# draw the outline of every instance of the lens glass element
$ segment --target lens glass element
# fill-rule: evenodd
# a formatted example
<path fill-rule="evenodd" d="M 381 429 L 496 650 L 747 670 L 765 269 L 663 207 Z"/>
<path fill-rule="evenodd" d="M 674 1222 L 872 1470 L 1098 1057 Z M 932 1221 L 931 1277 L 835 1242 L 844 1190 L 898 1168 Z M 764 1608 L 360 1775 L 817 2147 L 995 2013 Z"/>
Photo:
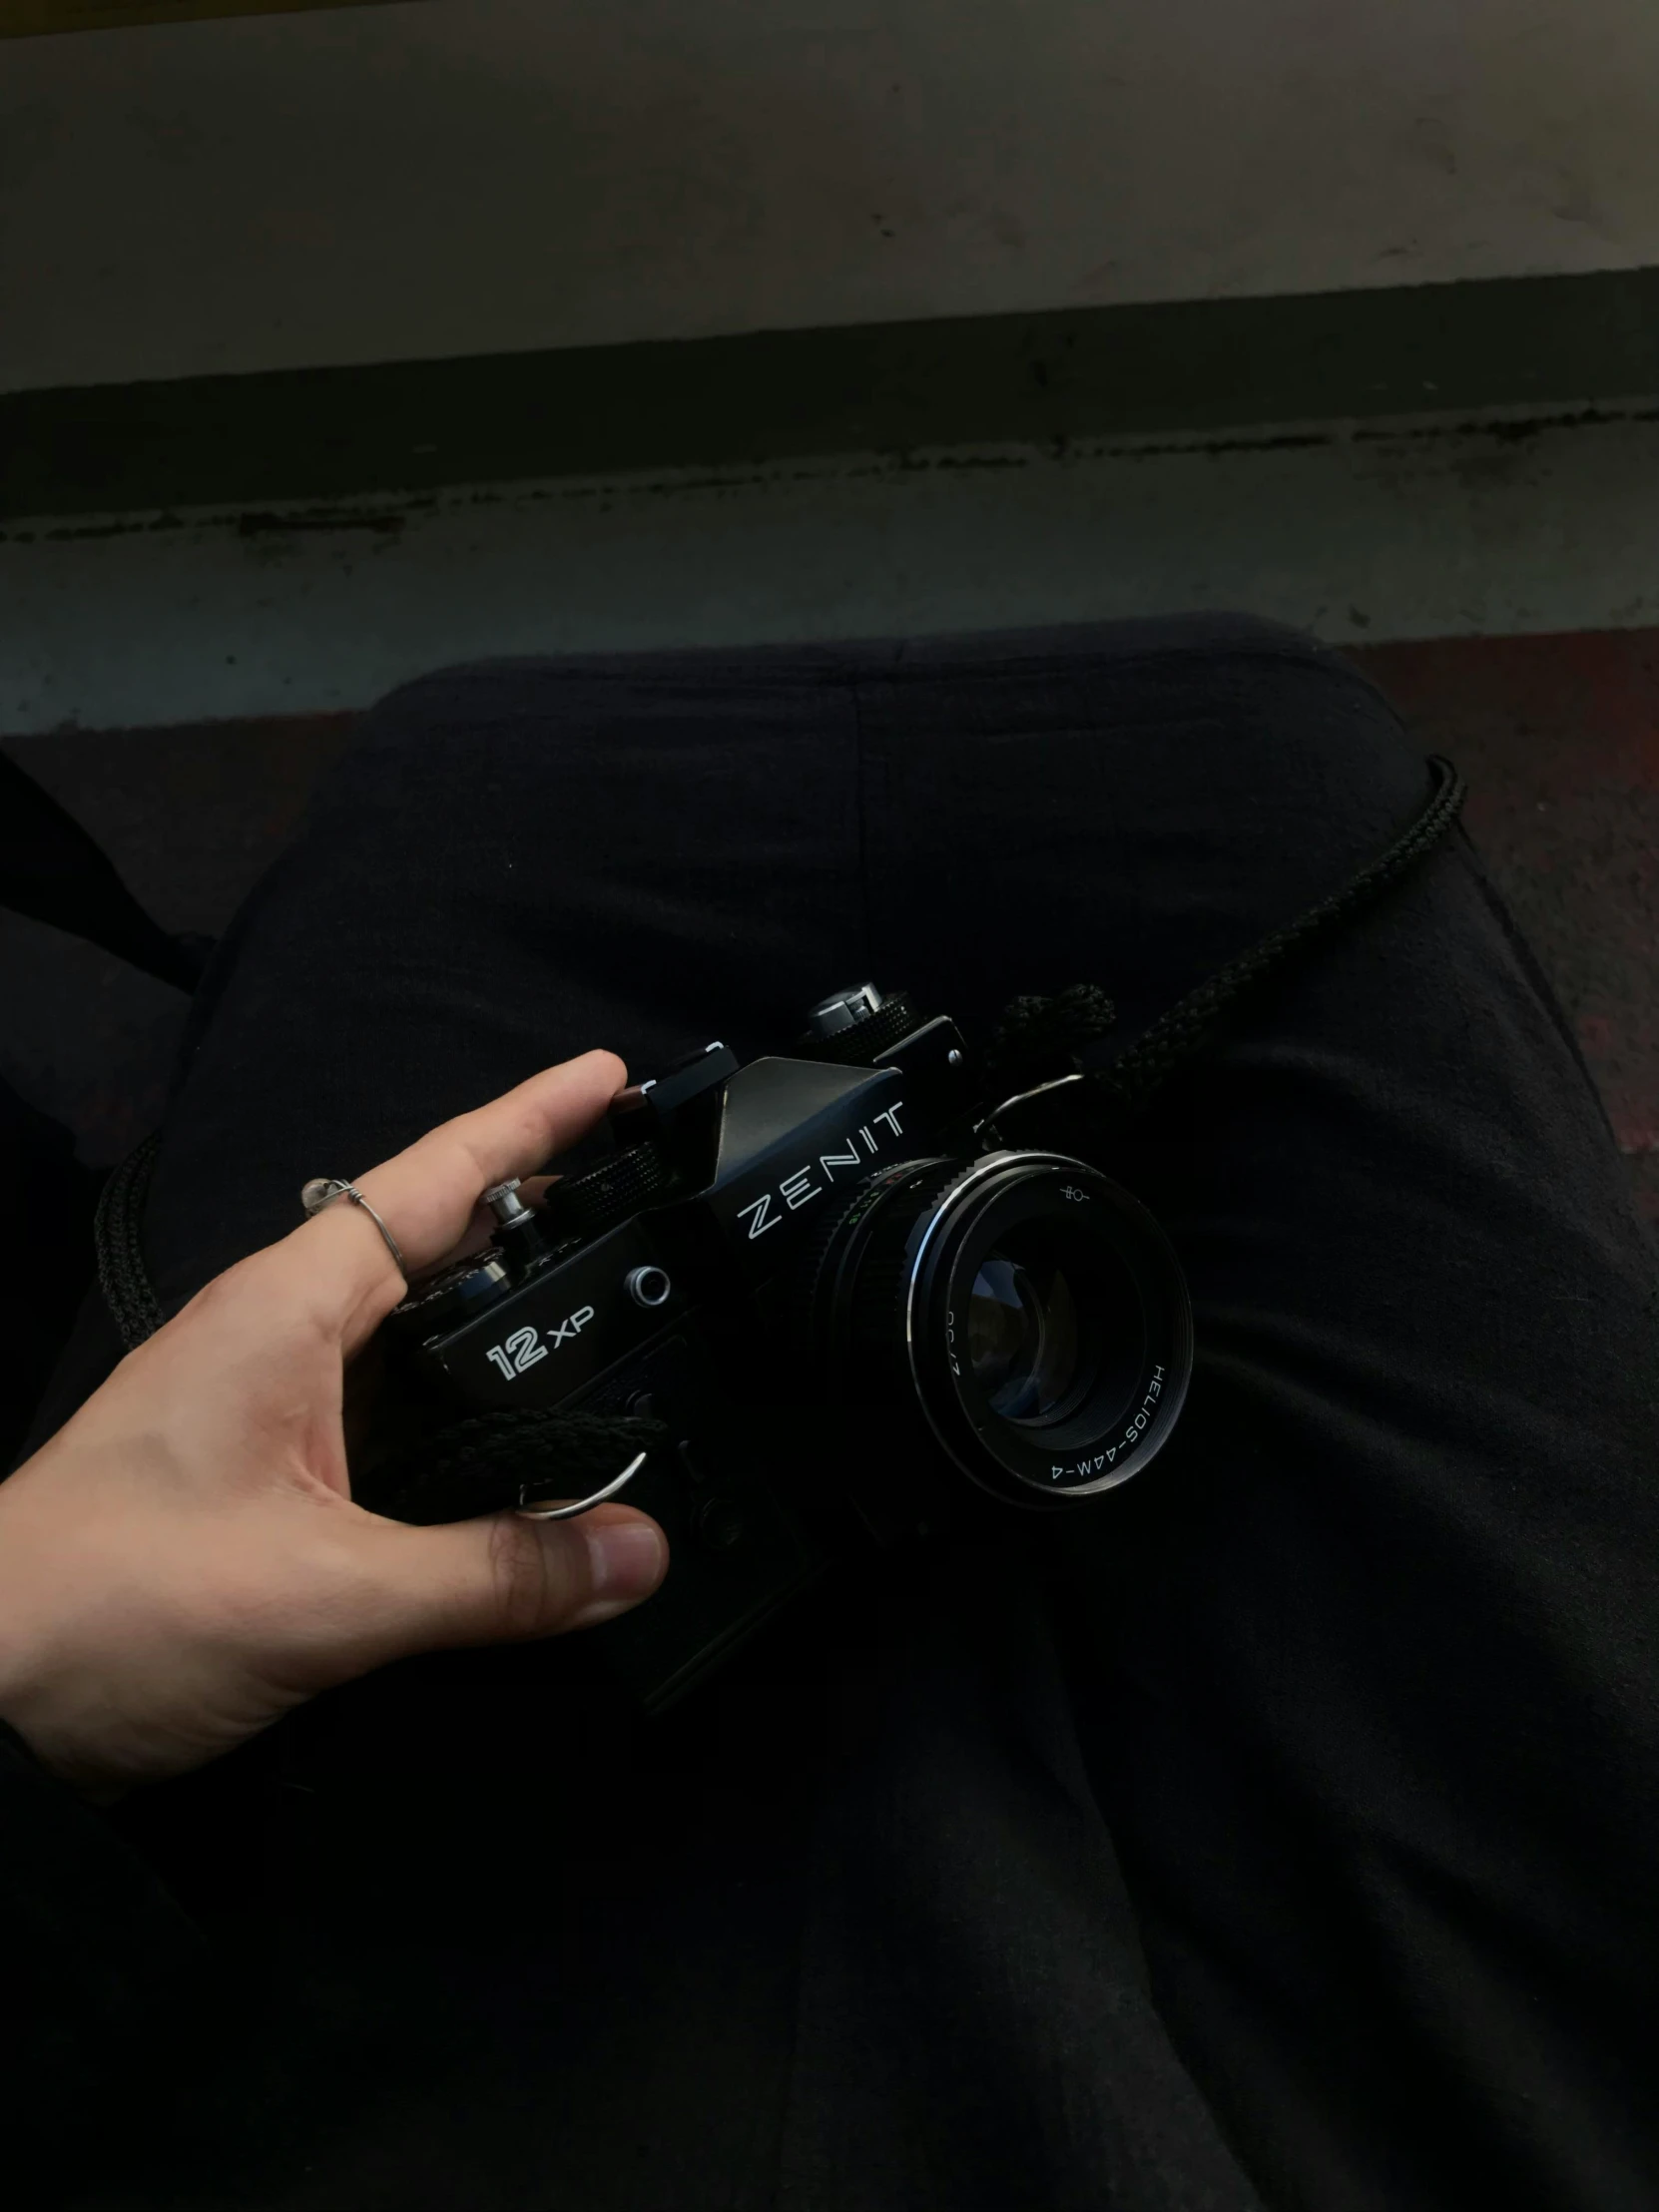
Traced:
<path fill-rule="evenodd" d="M 972 1372 L 994 1412 L 1003 1419 L 1022 1424 L 1041 1424 L 1071 1410 L 1097 1363 L 1089 1359 L 1087 1375 L 1081 1373 L 1078 1303 L 1066 1274 L 1053 1257 L 1030 1252 L 1022 1259 L 1000 1242 L 980 1261 L 971 1292 L 968 1323 L 968 1350 Z"/>

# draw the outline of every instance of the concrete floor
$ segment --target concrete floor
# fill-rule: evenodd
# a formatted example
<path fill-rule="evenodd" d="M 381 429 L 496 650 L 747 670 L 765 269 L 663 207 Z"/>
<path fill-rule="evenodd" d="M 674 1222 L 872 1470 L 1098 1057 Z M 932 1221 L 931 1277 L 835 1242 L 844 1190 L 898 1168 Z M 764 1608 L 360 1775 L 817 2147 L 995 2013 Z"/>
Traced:
<path fill-rule="evenodd" d="M 954 632 L 1207 608 L 1250 608 L 1344 645 L 1406 638 L 1552 632 L 1659 623 L 1659 407 L 1626 405 L 1275 426 L 1067 445 L 974 445 L 754 467 L 561 479 L 272 506 L 17 521 L 0 529 L 0 736 L 359 710 L 397 683 L 446 663 L 501 654 Z"/>

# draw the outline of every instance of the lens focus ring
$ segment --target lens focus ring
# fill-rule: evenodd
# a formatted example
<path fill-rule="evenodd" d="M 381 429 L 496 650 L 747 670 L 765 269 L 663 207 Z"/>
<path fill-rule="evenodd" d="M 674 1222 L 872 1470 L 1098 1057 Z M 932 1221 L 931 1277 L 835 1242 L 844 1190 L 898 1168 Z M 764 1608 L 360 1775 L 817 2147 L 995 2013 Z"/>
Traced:
<path fill-rule="evenodd" d="M 955 1172 L 950 1163 L 932 1159 L 894 1163 L 861 1185 L 838 1211 L 824 1218 L 801 1258 L 793 1309 L 797 1347 L 837 1369 L 847 1349 L 842 1293 L 854 1273 L 861 1282 L 870 1229 L 878 1217 L 885 1219 L 888 1200 L 935 1169 L 948 1177 Z"/>

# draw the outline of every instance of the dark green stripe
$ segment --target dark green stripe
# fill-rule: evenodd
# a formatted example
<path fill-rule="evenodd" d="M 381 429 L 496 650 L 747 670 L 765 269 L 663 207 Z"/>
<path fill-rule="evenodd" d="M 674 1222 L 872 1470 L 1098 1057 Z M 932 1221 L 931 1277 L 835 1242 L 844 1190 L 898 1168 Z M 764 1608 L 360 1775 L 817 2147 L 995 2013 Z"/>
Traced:
<path fill-rule="evenodd" d="M 1134 433 L 1198 433 L 1263 424 L 1511 404 L 1582 405 L 1659 393 L 1659 271 L 812 329 L 704 339 L 33 391 L 0 397 L 0 516 L 306 500 L 565 474 L 762 464 L 790 457 L 1008 441 L 1051 443 Z"/>
<path fill-rule="evenodd" d="M 369 0 L 0 0 L 0 38 L 131 28 L 144 25 L 287 12 L 351 5 L 369 4 Z"/>

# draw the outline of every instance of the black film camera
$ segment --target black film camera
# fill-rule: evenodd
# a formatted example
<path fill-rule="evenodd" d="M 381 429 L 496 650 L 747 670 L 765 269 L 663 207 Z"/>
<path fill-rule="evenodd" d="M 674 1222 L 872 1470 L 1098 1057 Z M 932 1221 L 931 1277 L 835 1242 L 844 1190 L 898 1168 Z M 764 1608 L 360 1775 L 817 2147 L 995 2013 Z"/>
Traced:
<path fill-rule="evenodd" d="M 1175 1427 L 1193 1364 L 1190 1301 L 1175 1254 L 1147 1210 L 1063 1146 L 1083 1079 L 1065 1074 L 1003 1101 L 981 1097 L 958 1029 L 866 984 L 822 1001 L 793 1055 L 740 1063 L 721 1043 L 616 1100 L 611 1118 L 618 1149 L 594 1170 L 554 1185 L 539 1212 L 498 1191 L 493 1249 L 416 1288 L 386 1325 L 414 1400 L 439 1417 L 530 1405 L 649 1416 L 666 1424 L 671 1448 L 654 1452 L 624 1494 L 661 1520 L 673 1550 L 666 1584 L 645 1606 L 593 1633 L 647 1707 L 666 1706 L 834 1558 L 860 1543 L 894 1543 L 993 1500 L 1048 1512 L 1097 1497 L 1143 1469 Z"/>

